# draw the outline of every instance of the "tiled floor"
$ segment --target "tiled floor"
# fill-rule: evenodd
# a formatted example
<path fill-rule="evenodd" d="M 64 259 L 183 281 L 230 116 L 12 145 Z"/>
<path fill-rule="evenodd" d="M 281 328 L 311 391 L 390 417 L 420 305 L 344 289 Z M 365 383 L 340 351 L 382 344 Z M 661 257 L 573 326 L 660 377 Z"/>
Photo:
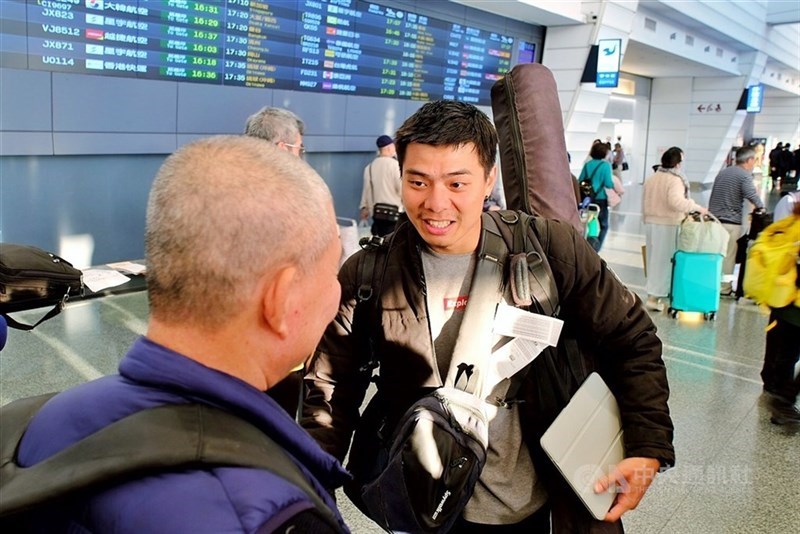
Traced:
<path fill-rule="evenodd" d="M 662 337 L 671 390 L 670 406 L 676 429 L 677 466 L 658 477 L 638 509 L 624 516 L 628 533 L 650 534 L 695 533 L 699 534 L 732 533 L 797 534 L 800 530 L 800 436 L 771 424 L 761 400 L 760 366 L 763 357 L 765 316 L 751 303 L 722 300 L 716 322 L 692 322 L 672 319 L 665 313 L 652 315 Z M 22 396 L 56 390 L 115 371 L 119 358 L 138 334 L 144 333 L 147 316 L 146 297 L 140 292 L 71 305 L 64 314 L 29 333 L 11 331 L 6 349 L 0 352 L 0 404 Z M 641 296 L 645 290 L 640 250 L 644 237 L 639 214 L 625 205 L 637 203 L 633 189 L 612 217 L 612 229 L 602 254 L 623 281 Z M 340 496 L 339 502 L 355 533 L 381 532 Z M 17 316 L 31 321 L 38 312 L 25 312 Z"/>
<path fill-rule="evenodd" d="M 626 531 L 636 533 L 800 533 L 800 435 L 771 424 L 761 397 L 760 371 L 764 353 L 766 317 L 758 307 L 748 302 L 722 299 L 716 322 L 675 320 L 664 313 L 652 313 L 664 346 L 663 356 L 667 366 L 671 390 L 670 407 L 675 425 L 676 467 L 658 477 L 638 509 L 625 515 Z M 638 266 L 631 265 L 631 249 L 643 243 L 643 238 L 629 234 L 612 234 L 601 253 L 623 280 L 640 296 L 644 296 L 644 278 L 640 256 Z"/>

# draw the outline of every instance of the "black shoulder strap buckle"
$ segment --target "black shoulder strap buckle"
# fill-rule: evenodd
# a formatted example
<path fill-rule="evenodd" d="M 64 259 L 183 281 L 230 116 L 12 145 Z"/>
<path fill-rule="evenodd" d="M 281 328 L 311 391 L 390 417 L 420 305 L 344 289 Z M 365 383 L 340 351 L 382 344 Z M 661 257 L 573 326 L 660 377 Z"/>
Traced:
<path fill-rule="evenodd" d="M 360 248 L 365 249 L 376 249 L 383 245 L 384 241 L 384 237 L 380 236 L 371 235 L 371 236 L 364 237 L 359 240 L 359 244 Z"/>
<path fill-rule="evenodd" d="M 482 232 L 479 246 L 478 255 L 479 260 L 488 260 L 498 264 L 502 267 L 506 262 L 508 255 L 508 249 L 495 220 L 489 214 L 484 214 L 482 221 Z"/>
<path fill-rule="evenodd" d="M 362 238 L 359 242 L 360 247 L 366 251 L 363 260 L 360 265 L 358 290 L 356 295 L 358 302 L 364 302 L 369 300 L 373 295 L 373 275 L 377 250 L 384 244 L 384 238 L 380 236 L 370 236 Z"/>
<path fill-rule="evenodd" d="M 541 245 L 536 237 L 530 235 L 529 230 L 534 222 L 534 218 L 527 213 L 505 210 L 497 214 L 501 221 L 512 227 L 509 279 L 515 306 L 530 306 L 535 304 L 545 315 L 556 316 L 559 310 L 557 289 L 550 273 Z"/>

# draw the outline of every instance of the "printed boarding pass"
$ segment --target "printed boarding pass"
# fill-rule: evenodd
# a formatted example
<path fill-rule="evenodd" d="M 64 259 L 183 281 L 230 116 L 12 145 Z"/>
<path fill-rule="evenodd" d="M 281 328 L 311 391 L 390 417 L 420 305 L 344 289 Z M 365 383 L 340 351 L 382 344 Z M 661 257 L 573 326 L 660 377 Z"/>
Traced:
<path fill-rule="evenodd" d="M 548 346 L 555 346 L 559 339 L 563 324 L 563 320 L 529 312 L 501 302 L 498 307 L 495 317 L 493 330 L 495 334 L 524 339 L 544 344 Z"/>

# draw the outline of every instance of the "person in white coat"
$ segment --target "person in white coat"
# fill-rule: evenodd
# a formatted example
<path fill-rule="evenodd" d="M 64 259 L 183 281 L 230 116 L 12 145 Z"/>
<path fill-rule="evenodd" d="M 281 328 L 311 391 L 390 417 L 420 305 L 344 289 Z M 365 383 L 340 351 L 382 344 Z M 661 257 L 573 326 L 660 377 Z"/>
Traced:
<path fill-rule="evenodd" d="M 645 306 L 650 311 L 663 311 L 665 306 L 661 299 L 670 295 L 671 275 L 671 260 L 677 248 L 677 239 L 679 226 L 686 214 L 695 211 L 705 214 L 707 210 L 688 197 L 688 185 L 682 172 L 683 152 L 679 147 L 671 147 L 662 155 L 661 162 L 655 173 L 645 180 L 643 195 L 643 215 L 646 233 L 646 269 L 647 277 L 646 288 L 648 296 Z"/>

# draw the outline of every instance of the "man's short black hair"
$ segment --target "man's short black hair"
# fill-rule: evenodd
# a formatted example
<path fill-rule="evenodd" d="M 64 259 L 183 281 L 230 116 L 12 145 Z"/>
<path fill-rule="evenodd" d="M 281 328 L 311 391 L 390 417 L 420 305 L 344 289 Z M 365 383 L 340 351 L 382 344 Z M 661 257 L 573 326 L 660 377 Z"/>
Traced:
<path fill-rule="evenodd" d="M 498 140 L 494 126 L 486 115 L 476 107 L 464 102 L 441 100 L 427 103 L 404 122 L 395 135 L 395 142 L 398 160 L 402 170 L 407 145 L 416 143 L 434 146 L 459 146 L 470 143 L 474 144 L 479 160 L 487 175 L 495 164 Z"/>

